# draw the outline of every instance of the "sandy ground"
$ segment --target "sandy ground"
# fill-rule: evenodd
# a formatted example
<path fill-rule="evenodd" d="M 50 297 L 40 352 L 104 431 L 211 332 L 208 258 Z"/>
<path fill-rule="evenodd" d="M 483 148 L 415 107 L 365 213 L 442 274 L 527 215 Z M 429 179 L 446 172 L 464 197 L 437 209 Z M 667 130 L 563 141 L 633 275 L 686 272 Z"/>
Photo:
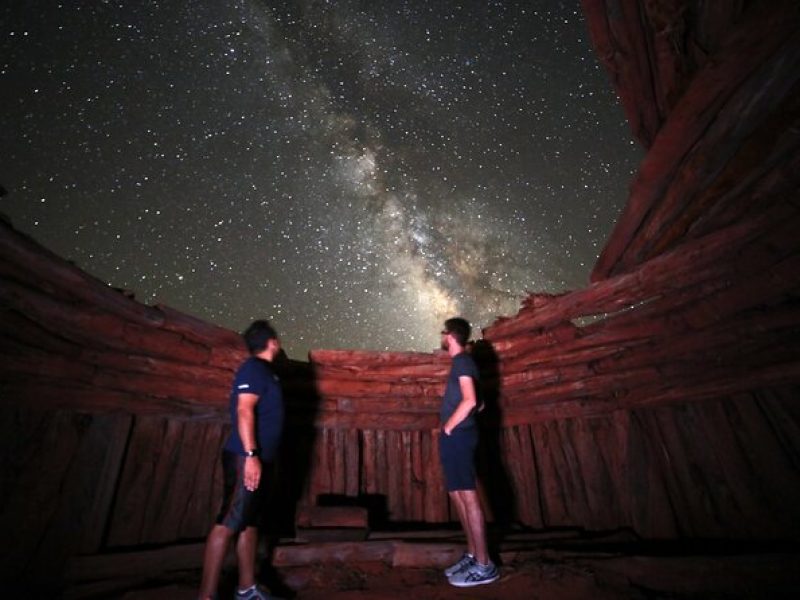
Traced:
<path fill-rule="evenodd" d="M 617 590 L 603 589 L 589 570 L 555 565 L 530 564 L 504 567 L 500 580 L 491 584 L 462 590 L 449 585 L 439 569 L 393 569 L 379 564 L 362 564 L 346 569 L 328 566 L 317 566 L 293 570 L 286 574 L 285 582 L 288 586 L 300 588 L 293 597 L 291 591 L 273 588 L 286 594 L 284 598 L 292 597 L 302 600 L 414 600 L 477 599 L 540 599 L 555 598 L 567 600 L 590 598 L 598 600 L 632 597 Z M 126 600 L 194 600 L 197 591 L 188 581 L 147 590 L 131 591 L 121 596 Z M 232 584 L 226 583 L 222 590 L 222 598 L 232 597 Z"/>
<path fill-rule="evenodd" d="M 558 600 L 661 599 L 800 598 L 800 545 L 794 540 L 761 543 L 726 540 L 642 541 L 623 531 L 601 534 L 567 531 L 533 532 L 506 532 L 496 544 L 502 577 L 491 584 L 469 588 L 455 588 L 448 583 L 440 567 L 459 555 L 464 542 L 455 531 L 373 533 L 369 544 L 286 544 L 269 559 L 263 557 L 259 579 L 276 597 L 303 600 L 343 600 L 554 599 Z M 84 577 L 56 596 L 65 600 L 119 598 L 126 600 L 195 600 L 201 576 L 200 568 L 203 545 L 185 546 L 183 570 L 170 570 L 161 554 L 155 564 L 135 554 L 125 558 L 124 566 L 145 565 L 149 570 L 121 569 L 117 559 L 117 578 L 108 579 Z M 233 559 L 227 562 L 220 588 L 220 598 L 233 599 L 237 575 Z M 377 558 L 385 540 L 392 540 L 393 559 Z M 0 593 L 0 597 L 24 597 L 16 593 Z M 390 564 L 424 565 L 419 567 L 394 567 Z M 265 563 L 282 565 L 278 569 Z M 88 574 L 105 572 L 88 570 Z"/>
<path fill-rule="evenodd" d="M 272 592 L 281 592 L 283 597 L 304 600 L 374 600 L 523 599 L 527 600 L 548 599 L 564 600 L 648 599 L 800 598 L 800 555 L 791 553 L 768 553 L 756 555 L 696 556 L 643 556 L 597 555 L 562 557 L 539 557 L 503 566 L 501 579 L 489 585 L 460 589 L 449 585 L 439 569 L 392 568 L 380 563 L 366 563 L 354 565 L 314 565 L 283 570 L 279 575 L 283 583 L 273 585 Z M 151 588 L 132 590 L 107 596 L 129 600 L 191 600 L 195 598 L 199 573 L 183 573 L 181 581 L 159 584 L 151 581 Z M 221 591 L 221 598 L 233 598 L 234 572 L 227 572 Z"/>

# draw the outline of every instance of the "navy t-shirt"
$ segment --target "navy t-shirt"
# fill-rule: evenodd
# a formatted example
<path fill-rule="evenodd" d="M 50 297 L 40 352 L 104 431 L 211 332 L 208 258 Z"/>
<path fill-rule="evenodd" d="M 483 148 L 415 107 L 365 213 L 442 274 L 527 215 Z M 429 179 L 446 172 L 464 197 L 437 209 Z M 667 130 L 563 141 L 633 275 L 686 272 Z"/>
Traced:
<path fill-rule="evenodd" d="M 463 352 L 453 357 L 450 372 L 448 378 L 440 411 L 441 424 L 445 424 L 461 401 L 462 397 L 459 378 L 463 376 L 470 376 L 474 381 L 477 402 L 479 373 L 473 358 L 468 354 Z M 476 412 L 474 408 L 469 416 L 456 426 L 455 430 L 470 428 L 476 425 L 474 414 Z"/>
<path fill-rule="evenodd" d="M 255 430 L 260 456 L 263 460 L 271 460 L 275 458 L 283 429 L 284 409 L 282 391 L 278 376 L 274 373 L 269 362 L 256 357 L 251 357 L 241 365 L 235 376 L 230 396 L 230 411 L 232 422 L 232 430 L 225 447 L 229 451 L 243 455 L 244 450 L 238 429 L 238 417 L 237 413 L 239 393 L 251 393 L 259 396 L 255 407 Z"/>

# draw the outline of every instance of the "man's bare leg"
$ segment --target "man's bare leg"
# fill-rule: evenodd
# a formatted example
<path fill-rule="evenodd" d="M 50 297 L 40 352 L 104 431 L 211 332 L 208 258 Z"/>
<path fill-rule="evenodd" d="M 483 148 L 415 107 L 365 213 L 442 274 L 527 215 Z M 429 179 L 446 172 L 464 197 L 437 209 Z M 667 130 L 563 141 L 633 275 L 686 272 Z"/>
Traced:
<path fill-rule="evenodd" d="M 472 539 L 474 546 L 474 550 L 473 554 L 478 562 L 485 565 L 489 563 L 488 547 L 487 546 L 485 521 L 482 508 L 476 490 L 463 490 L 459 492 L 464 507 L 467 523 L 465 527 L 467 530 L 467 537 Z"/>
<path fill-rule="evenodd" d="M 458 490 L 449 492 L 450 497 L 454 505 L 467 540 L 467 551 L 470 555 L 475 556 L 475 544 L 470 531 L 466 508 L 464 501 L 461 495 L 462 491 Z"/>
<path fill-rule="evenodd" d="M 217 591 L 221 572 L 226 553 L 232 536 L 234 532 L 223 525 L 218 524 L 213 527 L 207 538 L 204 557 L 204 562 L 200 593 L 200 600 L 209 600 L 214 597 Z"/>
<path fill-rule="evenodd" d="M 457 490 L 454 492 L 450 492 L 452 498 L 458 512 L 458 517 L 461 522 L 461 527 L 464 531 L 464 534 L 467 538 L 467 551 L 473 556 L 477 556 L 478 544 L 473 530 L 470 526 L 467 505 L 464 499 L 464 490 Z"/>
<path fill-rule="evenodd" d="M 255 568 L 258 538 L 258 531 L 256 527 L 249 526 L 240 534 L 237 541 L 236 547 L 239 577 L 239 589 L 243 590 L 255 585 Z"/>

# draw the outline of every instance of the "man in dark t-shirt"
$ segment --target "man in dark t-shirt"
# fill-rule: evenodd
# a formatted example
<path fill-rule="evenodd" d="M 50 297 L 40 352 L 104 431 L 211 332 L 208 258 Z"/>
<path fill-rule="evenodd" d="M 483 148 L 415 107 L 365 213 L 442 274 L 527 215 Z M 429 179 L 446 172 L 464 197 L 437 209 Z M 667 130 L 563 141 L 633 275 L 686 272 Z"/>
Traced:
<path fill-rule="evenodd" d="M 475 420 L 475 412 L 480 408 L 477 393 L 478 369 L 472 357 L 465 351 L 471 331 L 469 323 L 460 317 L 446 320 L 442 336 L 442 348 L 448 351 L 452 361 L 440 412 L 442 427 L 439 443 L 440 457 L 450 498 L 456 509 L 467 538 L 468 549 L 459 561 L 444 570 L 450 584 L 460 587 L 467 587 L 491 583 L 499 578 L 498 570 L 489 558 L 486 539 L 485 520 L 477 492 L 474 464 L 475 451 L 478 443 L 478 432 Z"/>
<path fill-rule="evenodd" d="M 258 456 L 262 462 L 270 462 L 274 460 L 281 437 L 284 413 L 282 394 L 279 378 L 275 375 L 270 361 L 258 356 L 252 356 L 239 367 L 231 391 L 229 404 L 232 426 L 232 430 L 224 449 L 230 453 L 247 456 L 247 450 L 244 446 L 239 429 L 238 413 L 240 406 L 240 399 L 244 394 L 257 395 L 258 399 L 255 404 L 255 421 Z"/>
<path fill-rule="evenodd" d="M 243 336 L 251 355 L 240 367 L 235 376 L 230 396 L 231 432 L 223 450 L 224 493 L 222 507 L 207 540 L 200 596 L 202 600 L 215 598 L 223 561 L 231 540 L 235 535 L 239 574 L 239 586 L 235 597 L 247 600 L 262 600 L 270 597 L 255 581 L 255 563 L 258 538 L 258 526 L 265 500 L 268 476 L 277 453 L 283 428 L 284 410 L 281 386 L 271 364 L 280 351 L 280 343 L 276 332 L 267 321 L 260 320 L 252 323 Z"/>

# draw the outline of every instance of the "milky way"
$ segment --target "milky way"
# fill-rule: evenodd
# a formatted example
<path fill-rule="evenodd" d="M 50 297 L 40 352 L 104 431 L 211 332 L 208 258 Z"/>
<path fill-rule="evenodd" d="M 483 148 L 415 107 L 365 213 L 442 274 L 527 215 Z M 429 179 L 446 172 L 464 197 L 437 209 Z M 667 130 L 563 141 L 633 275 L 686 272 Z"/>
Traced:
<path fill-rule="evenodd" d="M 141 302 L 160 303 L 239 331 L 253 318 L 272 318 L 291 357 L 303 358 L 309 348 L 434 349 L 444 318 L 459 314 L 484 327 L 497 316 L 513 314 L 528 291 L 557 292 L 585 285 L 591 268 L 625 200 L 627 183 L 640 157 L 604 71 L 597 65 L 577 2 L 235 2 L 19 2 L 4 8 L 0 71 L 1 184 L 9 191 L 0 208 L 18 228 L 112 286 L 133 290 Z"/>

